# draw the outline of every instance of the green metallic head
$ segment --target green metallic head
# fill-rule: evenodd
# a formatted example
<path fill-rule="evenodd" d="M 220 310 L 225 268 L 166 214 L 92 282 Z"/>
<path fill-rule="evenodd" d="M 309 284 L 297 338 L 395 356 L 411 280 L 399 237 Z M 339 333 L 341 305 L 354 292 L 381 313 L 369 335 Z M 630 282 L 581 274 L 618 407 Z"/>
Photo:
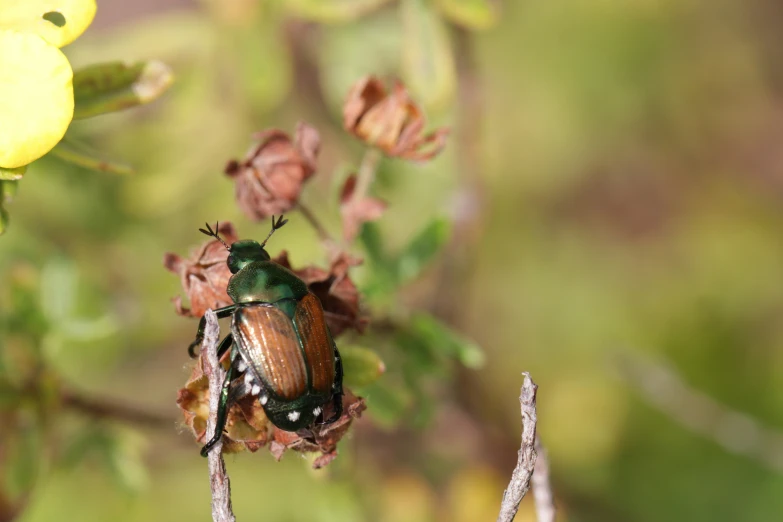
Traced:
<path fill-rule="evenodd" d="M 276 223 L 274 215 L 272 218 L 272 228 L 266 239 L 260 244 L 254 240 L 240 240 L 235 242 L 229 246 L 223 239 L 219 237 L 217 222 L 214 231 L 207 222 L 206 229 L 198 229 L 204 234 L 217 239 L 229 250 L 229 255 L 227 260 L 227 264 L 232 274 L 235 274 L 250 263 L 260 261 L 267 261 L 272 259 L 264 247 L 275 231 L 287 223 L 282 214 Z"/>
<path fill-rule="evenodd" d="M 260 243 L 254 240 L 241 240 L 233 243 L 229 248 L 229 255 L 227 261 L 228 266 L 232 274 L 235 274 L 251 262 L 260 261 L 266 261 L 270 260 L 270 256 Z"/>

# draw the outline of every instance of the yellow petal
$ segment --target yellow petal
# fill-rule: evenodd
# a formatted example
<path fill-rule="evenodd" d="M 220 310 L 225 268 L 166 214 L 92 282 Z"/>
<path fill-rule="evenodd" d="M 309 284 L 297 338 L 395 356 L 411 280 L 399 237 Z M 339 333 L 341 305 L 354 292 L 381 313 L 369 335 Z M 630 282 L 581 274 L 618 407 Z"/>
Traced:
<path fill-rule="evenodd" d="M 62 47 L 70 43 L 83 33 L 91 23 L 95 15 L 96 9 L 96 0 L 0 0 L 0 29 L 14 29 L 18 31 L 29 32 L 37 34 L 56 47 Z"/>
<path fill-rule="evenodd" d="M 0 29 L 0 124 L 0 166 L 8 169 L 25 165 L 44 155 L 58 143 L 65 133 L 73 116 L 74 103 L 72 81 L 72 71 L 68 61 L 61 51 L 35 34 Z"/>

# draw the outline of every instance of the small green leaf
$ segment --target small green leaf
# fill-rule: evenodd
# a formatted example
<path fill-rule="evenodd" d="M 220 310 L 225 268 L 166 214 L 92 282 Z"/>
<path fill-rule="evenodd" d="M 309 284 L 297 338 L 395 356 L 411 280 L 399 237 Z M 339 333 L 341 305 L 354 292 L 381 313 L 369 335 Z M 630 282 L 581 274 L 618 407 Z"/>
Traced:
<path fill-rule="evenodd" d="M 363 347 L 352 345 L 344 345 L 340 347 L 340 352 L 346 384 L 350 387 L 358 386 L 358 387 L 370 385 L 378 379 L 385 371 L 385 365 L 378 355 L 373 351 Z"/>
<path fill-rule="evenodd" d="M 427 225 L 409 244 L 397 260 L 397 277 L 400 284 L 410 281 L 419 275 L 423 269 L 443 247 L 449 239 L 451 231 L 451 224 L 446 218 L 437 218 Z"/>
<path fill-rule="evenodd" d="M 380 230 L 376 222 L 365 222 L 361 229 L 359 238 L 367 254 L 368 260 L 375 264 L 382 265 L 388 262 L 388 257 L 384 251 Z"/>
<path fill-rule="evenodd" d="M 403 29 L 404 36 L 403 40 L 402 75 L 405 82 L 413 94 L 413 98 L 421 102 L 427 108 L 441 108 L 447 106 L 452 99 L 456 89 L 456 65 L 447 28 L 430 3 L 423 0 L 403 0 L 401 4 Z"/>
<path fill-rule="evenodd" d="M 73 82 L 75 106 L 74 119 L 86 118 L 102 114 L 118 111 L 153 101 L 163 94 L 173 82 L 173 75 L 171 69 L 161 61 L 152 61 L 127 64 L 120 62 L 112 62 L 93 65 L 74 72 Z"/>
<path fill-rule="evenodd" d="M 59 159 L 68 163 L 92 170 L 103 172 L 126 175 L 134 172 L 130 166 L 115 162 L 110 161 L 97 157 L 98 154 L 85 145 L 66 137 L 55 147 L 48 153 Z"/>
<path fill-rule="evenodd" d="M 494 0 L 436 0 L 436 4 L 438 8 L 444 16 L 454 23 L 469 29 L 487 29 L 492 27 L 496 24 L 499 17 L 500 6 L 498 1 Z"/>
<path fill-rule="evenodd" d="M 468 368 L 477 369 L 483 366 L 485 359 L 484 353 L 476 343 L 462 336 L 430 315 L 423 314 L 413 316 L 409 324 L 410 331 L 422 341 L 436 351 L 456 359 Z"/>
<path fill-rule="evenodd" d="M 366 399 L 368 407 L 368 413 L 376 423 L 385 428 L 392 428 L 400 423 L 414 402 L 414 396 L 408 389 L 403 386 L 396 386 L 389 384 L 382 384 L 384 381 L 378 381 L 362 390 L 363 395 Z"/>
<path fill-rule="evenodd" d="M 15 168 L 6 168 L 0 167 L 0 181 L 13 181 L 21 179 L 27 169 L 27 165 Z"/>
<path fill-rule="evenodd" d="M 344 22 L 356 19 L 378 8 L 390 0 L 289 0 L 286 5 L 295 15 L 315 21 L 325 23 L 333 23 Z"/>

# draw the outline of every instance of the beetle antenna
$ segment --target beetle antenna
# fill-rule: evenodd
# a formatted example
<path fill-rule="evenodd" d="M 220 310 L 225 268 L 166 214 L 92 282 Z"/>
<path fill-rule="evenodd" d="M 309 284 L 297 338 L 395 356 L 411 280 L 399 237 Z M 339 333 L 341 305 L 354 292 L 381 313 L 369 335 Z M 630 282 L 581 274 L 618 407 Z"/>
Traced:
<path fill-rule="evenodd" d="M 288 221 L 287 219 L 283 219 L 284 215 L 280 215 L 280 216 L 276 223 L 274 214 L 272 217 L 272 228 L 267 237 L 260 246 L 263 248 L 267 242 L 272 236 L 276 230 L 282 228 Z"/>
<path fill-rule="evenodd" d="M 230 251 L 230 247 L 219 235 L 218 230 L 219 226 L 219 222 L 216 222 L 215 229 L 213 230 L 208 223 L 205 223 L 206 229 L 200 228 L 199 227 L 199 231 L 206 235 L 210 237 L 214 237 L 224 245 L 226 249 Z"/>

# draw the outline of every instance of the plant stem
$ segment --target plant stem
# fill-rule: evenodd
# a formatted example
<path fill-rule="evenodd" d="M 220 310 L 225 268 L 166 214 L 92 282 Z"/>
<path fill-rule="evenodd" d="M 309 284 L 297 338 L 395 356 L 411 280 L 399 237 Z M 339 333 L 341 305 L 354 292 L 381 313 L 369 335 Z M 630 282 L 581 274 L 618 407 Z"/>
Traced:
<path fill-rule="evenodd" d="M 530 488 L 531 479 L 535 469 L 537 454 L 535 449 L 537 416 L 536 411 L 536 400 L 537 386 L 530 377 L 529 373 L 523 372 L 524 378 L 520 396 L 520 402 L 522 421 L 522 437 L 521 446 L 518 452 L 518 461 L 509 484 L 503 495 L 500 512 L 496 522 L 512 522 L 516 516 L 520 503 Z"/>
<path fill-rule="evenodd" d="M 322 241 L 328 243 L 333 243 L 334 240 L 312 211 L 300 201 L 297 203 L 297 207 L 301 214 L 310 224 L 315 230 Z"/>
<path fill-rule="evenodd" d="M 93 418 L 112 420 L 116 420 L 136 425 L 144 425 L 156 428 L 171 428 L 174 422 L 171 417 L 157 413 L 145 411 L 131 406 L 93 397 L 89 397 L 70 390 L 62 390 L 59 395 L 63 406 Z"/>
<path fill-rule="evenodd" d="M 381 150 L 370 146 L 366 151 L 363 157 L 357 173 L 357 179 L 352 198 L 353 201 L 358 201 L 364 198 L 367 194 L 375 178 L 377 167 L 382 155 Z"/>
<path fill-rule="evenodd" d="M 219 335 L 219 327 L 216 314 L 210 309 L 205 314 L 206 321 L 204 338 L 201 349 L 201 364 L 209 382 L 209 416 L 207 420 L 206 435 L 206 440 L 211 440 L 215 432 L 222 385 L 226 372 L 220 364 L 217 355 L 217 350 Z M 222 438 L 213 447 L 208 455 L 208 464 L 212 497 L 212 516 L 214 522 L 237 522 L 232 510 L 230 483 L 222 453 Z"/>

